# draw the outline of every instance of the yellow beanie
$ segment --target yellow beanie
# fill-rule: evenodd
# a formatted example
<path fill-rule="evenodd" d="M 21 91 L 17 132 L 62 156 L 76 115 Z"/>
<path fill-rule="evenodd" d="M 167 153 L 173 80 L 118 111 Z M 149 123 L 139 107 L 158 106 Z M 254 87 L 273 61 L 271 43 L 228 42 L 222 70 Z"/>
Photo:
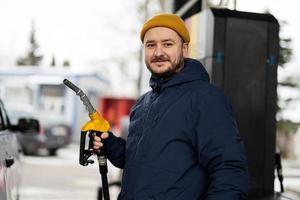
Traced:
<path fill-rule="evenodd" d="M 164 13 L 164 14 L 155 15 L 147 21 L 144 24 L 141 30 L 140 34 L 140 38 L 142 42 L 143 42 L 145 34 L 149 29 L 156 27 L 166 27 L 171 29 L 178 33 L 180 35 L 184 42 L 190 42 L 190 38 L 188 30 L 185 25 L 183 20 L 178 16 L 174 14 L 168 14 Z"/>

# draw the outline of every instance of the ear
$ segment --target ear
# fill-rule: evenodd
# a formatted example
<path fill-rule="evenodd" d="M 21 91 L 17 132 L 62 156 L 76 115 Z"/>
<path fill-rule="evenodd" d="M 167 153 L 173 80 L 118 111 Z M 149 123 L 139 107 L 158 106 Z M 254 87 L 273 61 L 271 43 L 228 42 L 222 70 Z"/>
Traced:
<path fill-rule="evenodd" d="M 182 46 L 183 57 L 185 58 L 189 56 L 188 55 L 189 43 L 183 43 Z"/>

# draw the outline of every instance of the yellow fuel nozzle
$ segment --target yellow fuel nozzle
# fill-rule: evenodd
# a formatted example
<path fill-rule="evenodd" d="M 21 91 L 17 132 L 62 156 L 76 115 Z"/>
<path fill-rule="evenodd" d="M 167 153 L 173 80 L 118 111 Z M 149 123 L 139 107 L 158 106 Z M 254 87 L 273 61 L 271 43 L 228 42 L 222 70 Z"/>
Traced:
<path fill-rule="evenodd" d="M 92 131 L 105 132 L 109 131 L 110 127 L 109 123 L 108 123 L 97 111 L 89 115 L 90 119 L 81 129 L 81 131 L 85 132 L 88 131 Z"/>
<path fill-rule="evenodd" d="M 100 137 L 103 132 L 105 132 L 109 131 L 110 127 L 109 123 L 96 111 L 86 95 L 83 91 L 74 84 L 67 79 L 64 79 L 63 82 L 66 86 L 73 90 L 83 103 L 88 111 L 90 120 L 81 128 L 80 146 L 79 159 L 79 163 L 84 166 L 88 165 L 89 164 L 94 162 L 88 158 L 94 153 L 90 150 L 93 149 L 93 140 L 95 139 L 92 137 L 96 135 Z M 106 160 L 105 151 L 101 148 L 95 151 L 98 157 L 98 159 L 101 159 L 101 163 L 107 167 L 106 162 Z"/>

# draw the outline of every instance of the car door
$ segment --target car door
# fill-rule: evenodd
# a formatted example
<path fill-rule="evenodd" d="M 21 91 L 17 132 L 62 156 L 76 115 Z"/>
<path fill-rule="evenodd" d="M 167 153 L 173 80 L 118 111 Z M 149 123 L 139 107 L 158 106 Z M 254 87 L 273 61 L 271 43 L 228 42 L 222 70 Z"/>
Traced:
<path fill-rule="evenodd" d="M 20 165 L 20 158 L 21 148 L 19 144 L 15 133 L 11 132 L 9 129 L 9 125 L 8 118 L 3 105 L 2 101 L 0 99 L 0 200 L 15 200 L 19 199 L 19 190 L 21 174 L 20 171 L 21 170 Z"/>

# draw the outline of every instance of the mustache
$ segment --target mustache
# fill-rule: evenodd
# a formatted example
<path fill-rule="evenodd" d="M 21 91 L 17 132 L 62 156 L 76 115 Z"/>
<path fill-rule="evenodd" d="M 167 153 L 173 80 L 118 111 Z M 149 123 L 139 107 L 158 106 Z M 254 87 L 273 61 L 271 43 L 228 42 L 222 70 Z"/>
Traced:
<path fill-rule="evenodd" d="M 155 57 L 151 59 L 151 62 L 158 62 L 169 61 L 171 60 L 167 57 L 163 56 L 158 56 L 160 57 Z"/>

